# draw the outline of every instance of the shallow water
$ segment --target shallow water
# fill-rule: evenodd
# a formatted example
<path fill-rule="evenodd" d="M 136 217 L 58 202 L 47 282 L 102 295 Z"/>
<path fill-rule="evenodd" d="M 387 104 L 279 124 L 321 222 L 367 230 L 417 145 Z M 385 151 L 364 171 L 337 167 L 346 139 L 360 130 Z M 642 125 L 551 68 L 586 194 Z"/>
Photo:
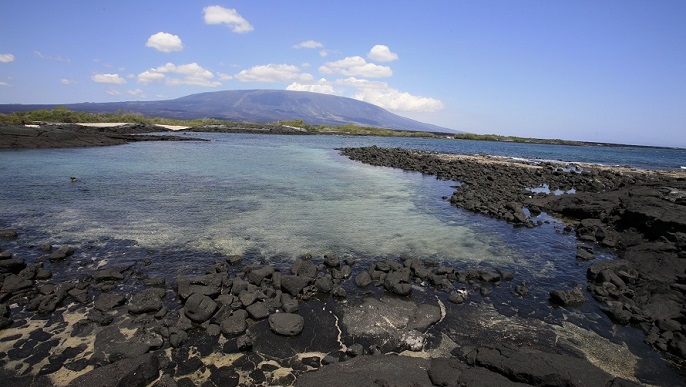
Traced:
<path fill-rule="evenodd" d="M 615 329 L 592 300 L 571 313 L 551 307 L 547 302 L 549 291 L 586 283 L 585 272 L 590 263 L 575 260 L 577 242 L 574 236 L 562 233 L 563 224 L 542 215 L 548 223 L 530 230 L 454 208 L 442 197 L 452 195 L 454 182 L 439 181 L 430 176 L 362 164 L 341 156 L 334 148 L 366 145 L 395 146 L 442 151 L 456 143 L 470 143 L 459 150 L 469 154 L 471 142 L 331 136 L 278 136 L 202 133 L 189 136 L 213 139 L 209 142 L 145 142 L 113 147 L 11 151 L 0 151 L 0 228 L 16 228 L 22 237 L 15 241 L 1 241 L 0 249 L 8 249 L 27 259 L 41 255 L 34 247 L 45 243 L 78 247 L 78 259 L 66 264 L 74 271 L 110 264 L 126 264 L 149 260 L 149 274 L 172 278 L 181 274 L 200 274 L 227 255 L 242 254 L 248 262 L 269 262 L 286 265 L 301 254 L 335 254 L 359 261 L 356 271 L 366 266 L 365 262 L 386 258 L 414 257 L 448 262 L 461 268 L 502 269 L 515 272 L 515 280 L 495 289 L 488 300 L 501 314 L 559 324 L 570 319 L 607 337 L 621 337 L 643 356 L 652 350 L 641 344 L 641 332 L 628 328 Z M 520 144 L 501 144 L 505 147 L 487 153 L 529 158 L 522 152 L 512 153 L 512 147 L 535 151 Z M 511 287 L 525 281 L 532 294 L 522 299 L 511 296 Z M 598 259 L 613 258 L 612 252 L 595 249 Z"/>

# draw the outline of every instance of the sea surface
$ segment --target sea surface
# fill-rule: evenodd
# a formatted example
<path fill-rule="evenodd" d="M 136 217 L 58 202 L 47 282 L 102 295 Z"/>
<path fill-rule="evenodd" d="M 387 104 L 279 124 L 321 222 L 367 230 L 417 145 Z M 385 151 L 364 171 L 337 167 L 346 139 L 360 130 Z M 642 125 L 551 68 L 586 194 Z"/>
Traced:
<path fill-rule="evenodd" d="M 454 208 L 447 201 L 456 183 L 416 173 L 367 165 L 342 157 L 335 148 L 357 146 L 399 147 L 462 154 L 486 154 L 520 158 L 623 165 L 655 169 L 677 169 L 686 163 L 686 150 L 619 147 L 579 147 L 471 141 L 339 136 L 298 136 L 192 133 L 187 136 L 212 140 L 205 142 L 142 142 L 110 147 L 0 151 L 0 228 L 15 228 L 22 237 L 13 241 L 0 241 L 0 248 L 30 259 L 43 254 L 35 247 L 44 244 L 76 246 L 80 263 L 71 270 L 138 263 L 145 258 L 149 274 L 173 278 L 178 275 L 203 273 L 216 262 L 236 253 L 244 256 L 246 261 L 287 265 L 295 258 L 306 253 L 318 258 L 330 253 L 355 260 L 360 268 L 375 260 L 415 257 L 466 268 L 514 271 L 516 280 L 493 292 L 488 301 L 497 308 L 512 309 L 504 313 L 547 321 L 571 321 L 633 348 L 645 357 L 653 351 L 641 343 L 641 334 L 635 329 L 614 327 L 593 302 L 569 312 L 548 306 L 548 292 L 581 284 L 585 289 L 587 262 L 576 261 L 577 239 L 562 231 L 565 225 L 544 214 L 540 217 L 546 224 L 530 230 Z M 532 293 L 519 301 L 510 293 L 514 285 L 525 283 Z M 611 251 L 596 248 L 597 259 L 615 258 Z"/>

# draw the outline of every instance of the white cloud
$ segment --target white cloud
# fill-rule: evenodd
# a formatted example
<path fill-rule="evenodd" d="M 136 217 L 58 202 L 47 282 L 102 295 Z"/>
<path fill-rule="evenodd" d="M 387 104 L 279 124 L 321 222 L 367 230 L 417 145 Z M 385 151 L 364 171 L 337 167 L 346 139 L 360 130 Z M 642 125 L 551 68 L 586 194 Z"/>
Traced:
<path fill-rule="evenodd" d="M 293 46 L 293 48 L 299 49 L 302 48 L 314 49 L 317 48 L 322 48 L 324 47 L 322 43 L 312 40 L 307 40 L 309 41 L 304 41 Z"/>
<path fill-rule="evenodd" d="M 59 56 L 46 55 L 41 52 L 36 50 L 34 53 L 36 56 L 42 59 L 66 63 L 71 63 L 70 59 Z"/>
<path fill-rule="evenodd" d="M 129 90 L 128 89 L 127 94 L 138 97 L 143 98 L 145 97 L 142 90 L 140 89 L 135 89 L 133 90 Z"/>
<path fill-rule="evenodd" d="M 95 74 L 90 78 L 95 82 L 99 83 L 118 84 L 123 84 L 127 81 L 118 74 L 109 74 L 105 73 L 107 74 Z"/>
<path fill-rule="evenodd" d="M 154 69 L 150 69 L 137 75 L 137 82 L 146 84 L 165 80 L 165 84 L 173 86 L 178 85 L 191 85 L 209 87 L 218 87 L 222 82 L 211 80 L 215 77 L 213 73 L 194 62 L 189 64 L 180 65 L 176 65 L 172 63 L 167 63 Z"/>
<path fill-rule="evenodd" d="M 65 85 L 69 85 L 76 84 L 79 82 L 73 79 L 71 79 L 64 78 L 60 80 L 61 83 Z"/>
<path fill-rule="evenodd" d="M 338 94 L 334 89 L 332 84 L 324 78 L 322 78 L 315 83 L 302 83 L 294 82 L 287 87 L 286 90 L 300 91 L 304 91 L 320 93 L 325 94 L 331 94 L 335 95 Z"/>
<path fill-rule="evenodd" d="M 181 51 L 183 48 L 183 44 L 179 36 L 164 32 L 159 32 L 152 35 L 148 38 L 146 45 L 148 47 L 154 48 L 159 51 L 163 52 L 168 53 L 176 51 Z"/>
<path fill-rule="evenodd" d="M 0 54 L 0 63 L 9 63 L 15 61 L 15 56 L 12 54 Z"/>
<path fill-rule="evenodd" d="M 335 84 L 351 87 L 356 90 L 352 98 L 371 103 L 386 109 L 395 111 L 412 112 L 433 112 L 442 109 L 444 106 L 440 100 L 429 97 L 415 96 L 390 87 L 387 83 L 378 81 L 372 81 L 352 77 L 345 79 L 337 80 Z"/>
<path fill-rule="evenodd" d="M 270 64 L 255 66 L 247 70 L 243 70 L 234 77 L 243 82 L 282 82 L 298 80 L 307 81 L 312 79 L 311 75 L 307 73 L 300 73 L 297 66 L 285 64 Z"/>
<path fill-rule="evenodd" d="M 246 33 L 254 30 L 254 27 L 235 10 L 222 7 L 217 5 L 204 7 L 204 20 L 206 24 L 227 24 L 233 32 L 240 33 Z"/>
<path fill-rule="evenodd" d="M 389 47 L 385 45 L 375 45 L 370 51 L 367 55 L 369 59 L 380 62 L 389 62 L 394 61 L 398 59 L 398 55 L 390 51 Z"/>
<path fill-rule="evenodd" d="M 111 88 L 106 91 L 107 95 L 118 96 L 122 94 L 122 92 L 116 89 Z"/>
<path fill-rule="evenodd" d="M 389 77 L 393 74 L 391 68 L 387 66 L 382 66 L 371 63 L 367 63 L 365 59 L 359 56 L 355 56 L 351 57 L 347 57 L 341 60 L 332 62 L 328 62 L 318 68 L 320 72 L 326 74 L 332 74 L 337 73 L 353 77 L 359 76 L 360 77 L 376 78 L 383 77 Z"/>
<path fill-rule="evenodd" d="M 0 81 L 0 86 L 8 87 L 12 87 L 11 86 L 10 84 L 6 82 Z"/>
<path fill-rule="evenodd" d="M 217 72 L 217 76 L 222 80 L 230 80 L 234 78 L 232 75 L 223 73 Z"/>

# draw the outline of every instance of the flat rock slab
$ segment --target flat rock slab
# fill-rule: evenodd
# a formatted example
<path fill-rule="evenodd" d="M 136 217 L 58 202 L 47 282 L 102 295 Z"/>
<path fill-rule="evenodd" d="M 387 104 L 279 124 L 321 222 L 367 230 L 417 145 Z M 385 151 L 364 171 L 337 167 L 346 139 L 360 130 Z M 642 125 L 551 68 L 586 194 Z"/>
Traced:
<path fill-rule="evenodd" d="M 420 358 L 400 356 L 360 356 L 344 362 L 328 365 L 315 372 L 305 373 L 298 378 L 295 385 L 301 387 L 340 386 L 367 386 L 371 387 L 386 386 L 433 386 L 428 376 L 429 360 Z"/>
<path fill-rule="evenodd" d="M 433 324 L 439 321 L 441 317 L 440 309 L 437 305 L 419 304 L 397 298 L 390 297 L 381 299 L 371 298 L 366 298 L 361 304 L 344 308 L 342 321 L 348 333 L 354 336 L 391 336 L 396 337 L 406 330 L 417 330 L 424 331 Z"/>
<path fill-rule="evenodd" d="M 159 360 L 154 354 L 147 354 L 133 359 L 125 359 L 115 363 L 102 367 L 96 368 L 89 372 L 74 379 L 68 386 L 73 387 L 89 387 L 142 386 L 147 385 L 158 377 L 159 371 Z"/>
<path fill-rule="evenodd" d="M 304 327 L 304 318 L 298 314 L 290 313 L 277 313 L 270 315 L 268 320 L 270 327 L 275 333 L 286 336 L 294 336 L 300 334 Z"/>

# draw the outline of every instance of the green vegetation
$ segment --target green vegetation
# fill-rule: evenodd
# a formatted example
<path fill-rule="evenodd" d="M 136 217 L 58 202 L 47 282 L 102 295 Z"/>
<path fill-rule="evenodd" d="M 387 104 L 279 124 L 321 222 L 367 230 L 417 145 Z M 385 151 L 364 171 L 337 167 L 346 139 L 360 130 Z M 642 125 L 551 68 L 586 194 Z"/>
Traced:
<path fill-rule="evenodd" d="M 230 128 L 255 128 L 269 126 L 289 126 L 303 129 L 310 133 L 382 136 L 431 137 L 437 137 L 435 133 L 425 132 L 399 131 L 381 128 L 361 126 L 351 123 L 339 126 L 315 125 L 305 124 L 302 119 L 279 121 L 270 124 L 242 123 L 206 118 L 191 120 L 183 120 L 154 117 L 147 117 L 139 113 L 120 111 L 113 113 L 93 113 L 72 111 L 64 107 L 57 107 L 53 109 L 45 109 L 22 112 L 15 112 L 7 114 L 0 114 L 0 122 L 14 124 L 38 122 L 83 123 L 106 123 L 110 122 L 137 123 L 199 127 L 215 125 L 221 125 Z"/>
<path fill-rule="evenodd" d="M 504 136 L 492 134 L 484 134 L 460 133 L 453 136 L 456 139 L 468 140 L 483 141 L 511 142 L 520 143 L 550 144 L 561 145 L 570 145 L 575 146 L 588 145 L 588 143 L 567 140 L 555 139 L 545 139 L 527 138 L 512 136 Z"/>
<path fill-rule="evenodd" d="M 376 136 L 420 137 L 429 138 L 452 138 L 466 140 L 528 143 L 570 145 L 578 146 L 583 145 L 589 145 L 589 143 L 555 139 L 539 139 L 489 134 L 484 135 L 467 133 L 461 133 L 452 135 L 427 132 L 403 131 L 374 127 L 362 126 L 352 123 L 337 126 L 323 125 L 313 125 L 304 123 L 302 119 L 290 120 L 283 120 L 268 124 L 234 122 L 208 118 L 204 118 L 192 120 L 183 120 L 155 117 L 147 117 L 139 113 L 133 112 L 119 111 L 115 113 L 98 113 L 76 112 L 63 107 L 5 114 L 0 114 L 0 122 L 12 124 L 28 123 L 37 121 L 48 122 L 77 123 L 103 123 L 114 122 L 185 126 L 192 127 L 222 126 L 229 129 L 234 128 L 248 129 L 275 126 L 282 126 L 300 128 L 310 133 Z"/>
<path fill-rule="evenodd" d="M 115 113 L 98 113 L 78 112 L 72 111 L 64 107 L 57 107 L 53 109 L 45 109 L 21 112 L 15 112 L 7 114 L 0 114 L 0 122 L 12 124 L 28 123 L 37 121 L 46 122 L 73 123 L 106 123 L 110 122 L 139 123 L 164 125 L 193 126 L 198 126 L 218 124 L 225 124 L 227 121 L 206 118 L 193 120 L 180 120 L 165 118 L 154 118 L 146 117 L 139 113 L 131 112 L 119 111 Z"/>

